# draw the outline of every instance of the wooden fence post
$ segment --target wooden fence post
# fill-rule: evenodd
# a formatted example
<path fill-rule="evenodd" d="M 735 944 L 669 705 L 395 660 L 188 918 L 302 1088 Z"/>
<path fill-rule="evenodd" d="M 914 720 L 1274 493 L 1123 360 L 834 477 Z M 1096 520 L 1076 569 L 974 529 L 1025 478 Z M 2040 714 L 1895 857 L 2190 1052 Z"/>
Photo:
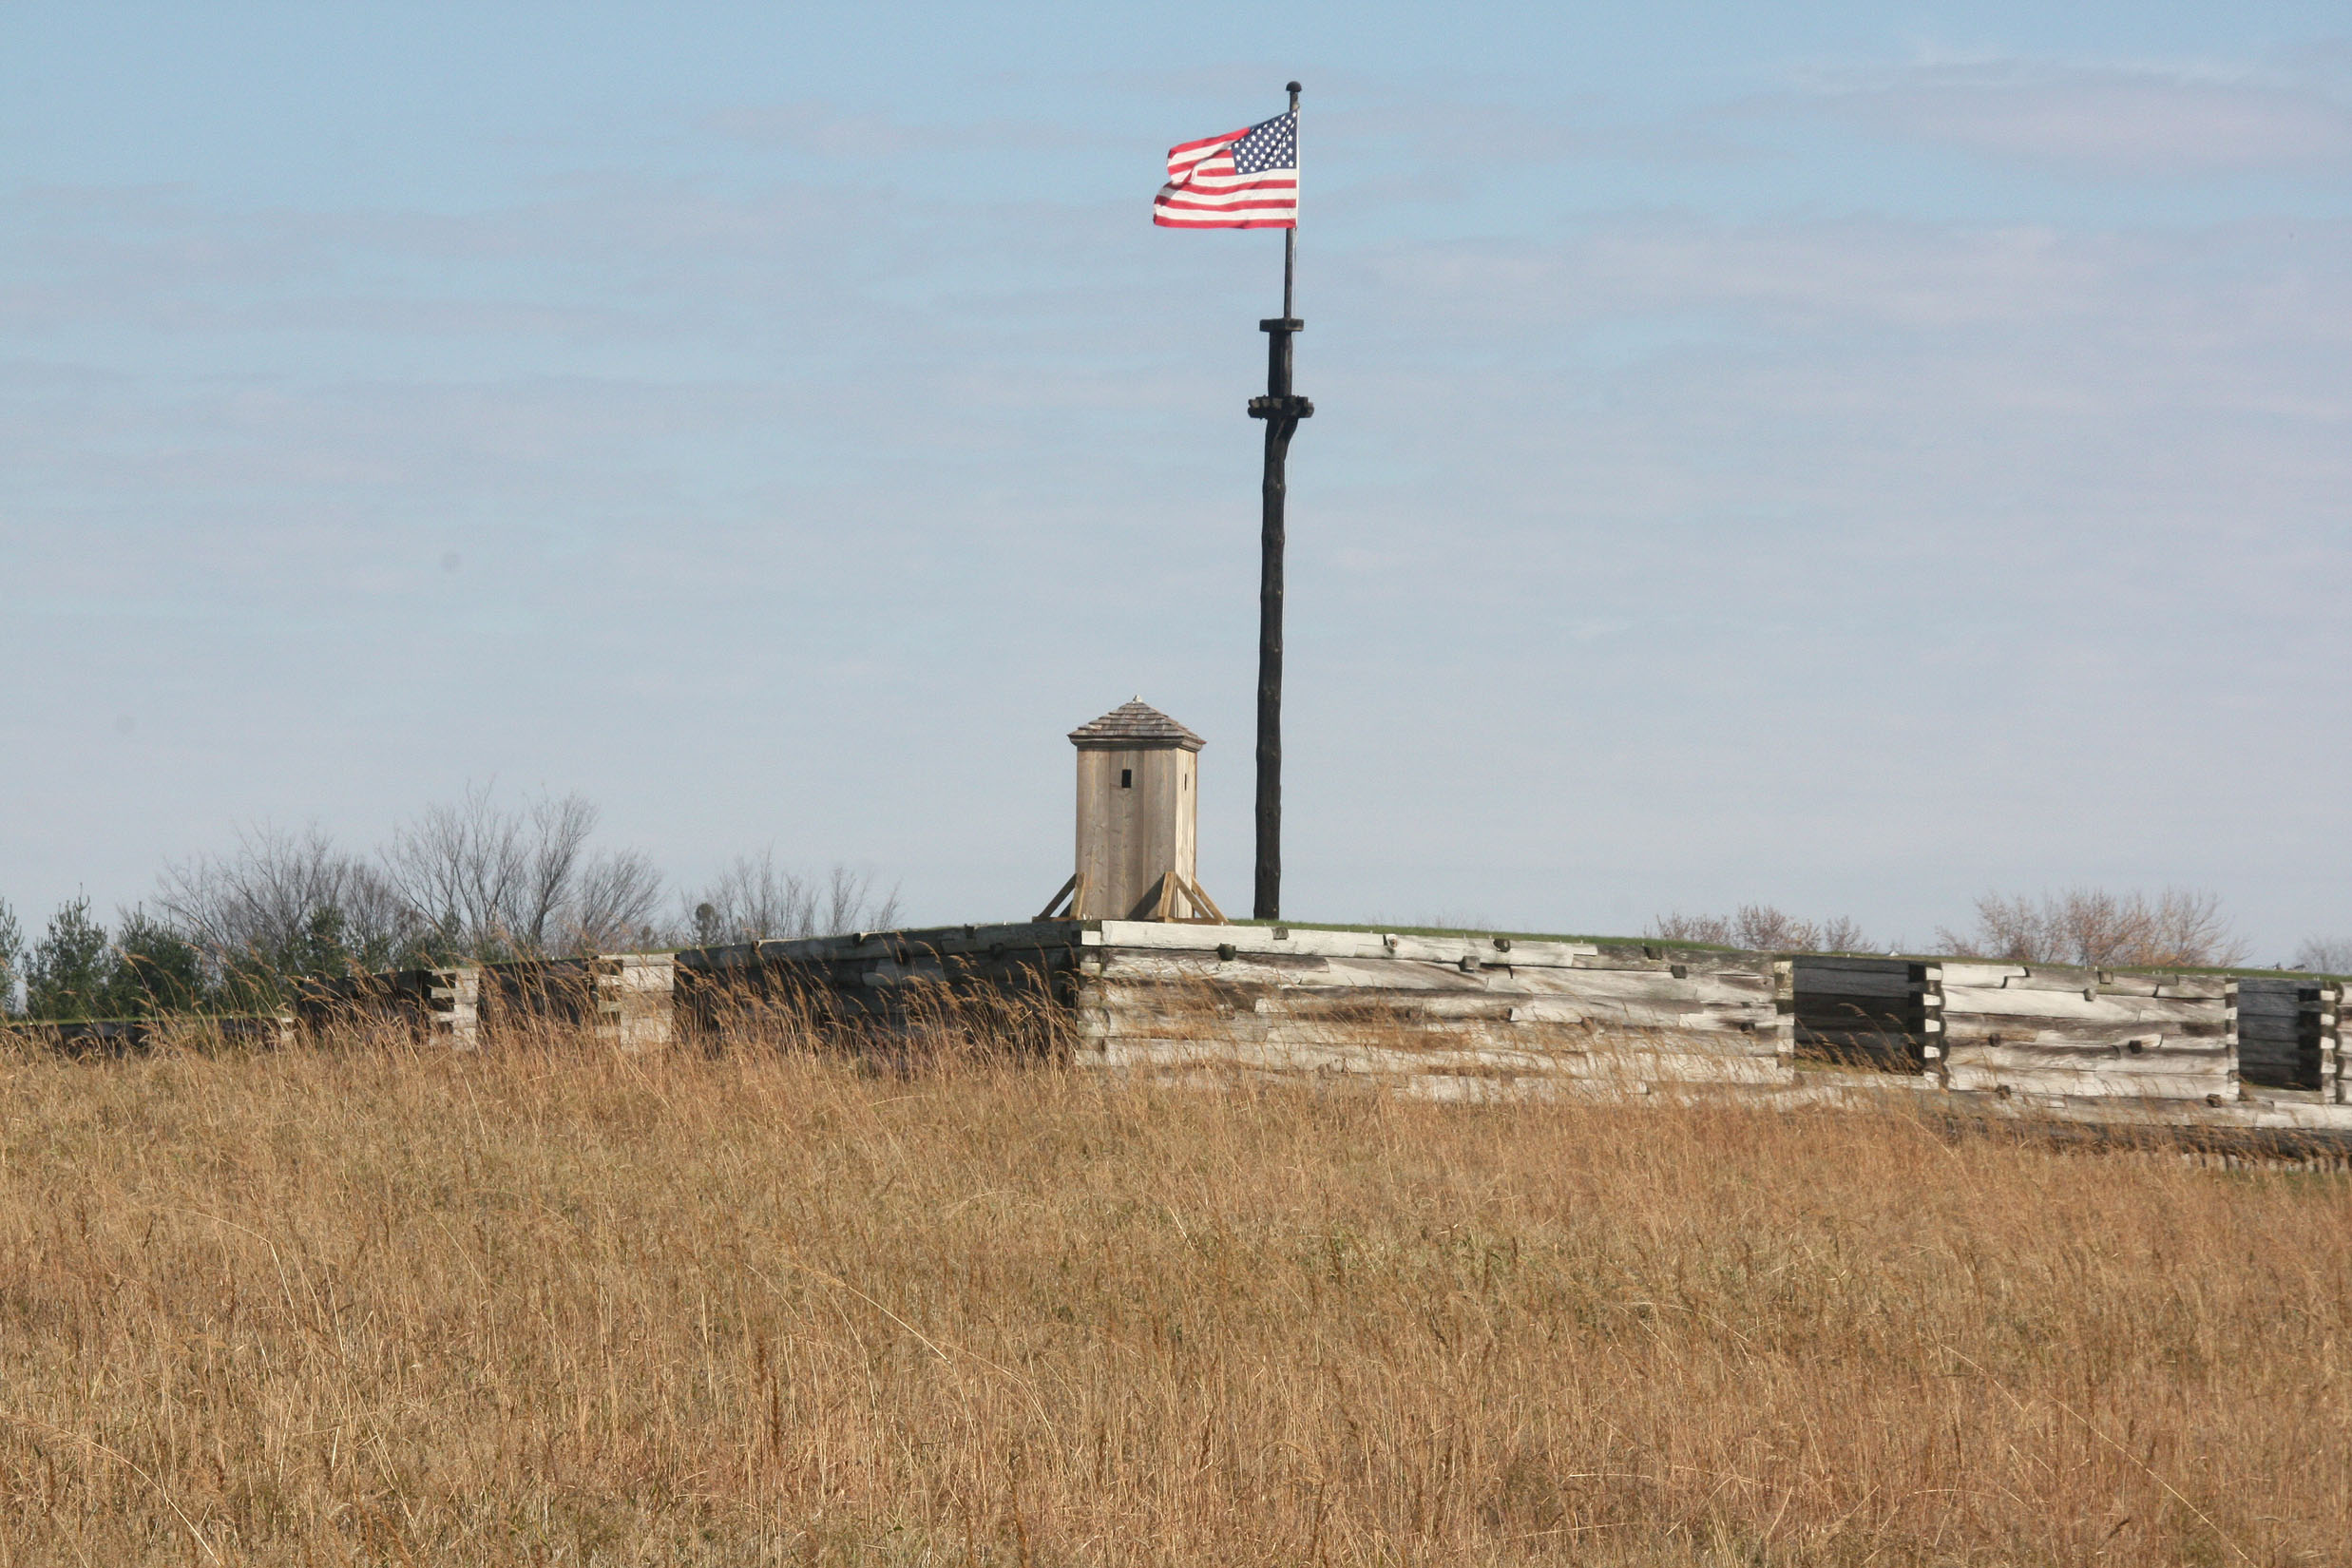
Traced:
<path fill-rule="evenodd" d="M 480 1004 L 482 970 L 475 966 L 428 971 L 422 986 L 430 1033 L 447 1037 L 454 1047 L 473 1050 L 480 1044 Z"/>
<path fill-rule="evenodd" d="M 2342 1078 L 2342 1023 L 2344 987 L 2339 983 L 2323 985 L 2320 991 L 2321 1089 L 2323 1103 L 2337 1104 L 2345 1102 Z"/>
<path fill-rule="evenodd" d="M 2225 1016 L 2227 1023 L 2227 1087 L 2224 1093 L 2226 1101 L 2236 1102 L 2245 1099 L 2241 1070 L 2241 1000 L 2239 980 L 2231 979 L 2225 985 Z"/>
<path fill-rule="evenodd" d="M 1775 959 L 1771 965 L 1777 1023 L 1776 1052 L 1778 1063 L 1784 1077 L 1793 1077 L 1795 1050 L 1795 987 L 1793 960 Z"/>
<path fill-rule="evenodd" d="M 678 1034 L 674 1021 L 677 967 L 674 955 L 660 954 L 601 955 L 590 961 L 594 992 L 594 1025 L 597 1038 L 622 1050 L 658 1049 L 670 1045 Z"/>
<path fill-rule="evenodd" d="M 1929 964 L 1922 967 L 1922 1051 L 1924 1072 L 1935 1079 L 1940 1087 L 1948 1090 L 1950 1085 L 1948 1037 L 1944 1017 L 1943 968 L 1939 965 Z"/>

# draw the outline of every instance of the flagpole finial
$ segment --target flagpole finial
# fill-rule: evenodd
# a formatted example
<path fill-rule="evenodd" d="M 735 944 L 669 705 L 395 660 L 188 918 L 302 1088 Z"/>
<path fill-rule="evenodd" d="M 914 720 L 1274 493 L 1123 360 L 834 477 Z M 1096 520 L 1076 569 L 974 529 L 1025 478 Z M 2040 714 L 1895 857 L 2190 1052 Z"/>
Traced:
<path fill-rule="evenodd" d="M 1295 80 L 1286 84 L 1286 90 L 1294 100 L 1302 91 L 1301 84 Z"/>

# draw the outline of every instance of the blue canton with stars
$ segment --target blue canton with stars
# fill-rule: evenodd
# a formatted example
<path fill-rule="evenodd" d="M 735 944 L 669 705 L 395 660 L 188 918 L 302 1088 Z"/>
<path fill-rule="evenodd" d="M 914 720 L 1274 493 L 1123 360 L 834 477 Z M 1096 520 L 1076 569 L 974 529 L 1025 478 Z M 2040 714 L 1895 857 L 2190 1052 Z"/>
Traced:
<path fill-rule="evenodd" d="M 1236 174 L 1249 177 L 1269 169 L 1295 169 L 1297 165 L 1297 114 L 1293 111 L 1253 125 L 1245 136 L 1233 144 L 1233 153 Z"/>

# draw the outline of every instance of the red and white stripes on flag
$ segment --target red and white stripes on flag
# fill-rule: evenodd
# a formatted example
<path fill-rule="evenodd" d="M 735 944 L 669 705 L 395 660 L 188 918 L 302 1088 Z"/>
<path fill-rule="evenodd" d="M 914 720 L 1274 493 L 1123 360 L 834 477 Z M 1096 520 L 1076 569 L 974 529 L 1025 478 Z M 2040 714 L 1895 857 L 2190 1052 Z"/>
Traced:
<path fill-rule="evenodd" d="M 1295 228 L 1299 188 L 1296 115 L 1294 111 L 1239 130 L 1175 146 L 1168 154 L 1168 181 L 1153 202 L 1156 225 L 1184 228 Z"/>

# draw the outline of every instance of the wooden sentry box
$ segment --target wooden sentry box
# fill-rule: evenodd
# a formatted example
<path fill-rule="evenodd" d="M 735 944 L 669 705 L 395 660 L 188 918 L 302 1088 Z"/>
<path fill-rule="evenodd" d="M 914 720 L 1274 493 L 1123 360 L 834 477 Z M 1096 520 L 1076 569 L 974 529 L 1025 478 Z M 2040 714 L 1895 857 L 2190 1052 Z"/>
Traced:
<path fill-rule="evenodd" d="M 1039 918 L 1214 921 L 1225 918 L 1197 882 L 1197 755 L 1205 743 L 1197 735 L 1137 698 L 1069 733 L 1077 752 L 1075 870 Z"/>

